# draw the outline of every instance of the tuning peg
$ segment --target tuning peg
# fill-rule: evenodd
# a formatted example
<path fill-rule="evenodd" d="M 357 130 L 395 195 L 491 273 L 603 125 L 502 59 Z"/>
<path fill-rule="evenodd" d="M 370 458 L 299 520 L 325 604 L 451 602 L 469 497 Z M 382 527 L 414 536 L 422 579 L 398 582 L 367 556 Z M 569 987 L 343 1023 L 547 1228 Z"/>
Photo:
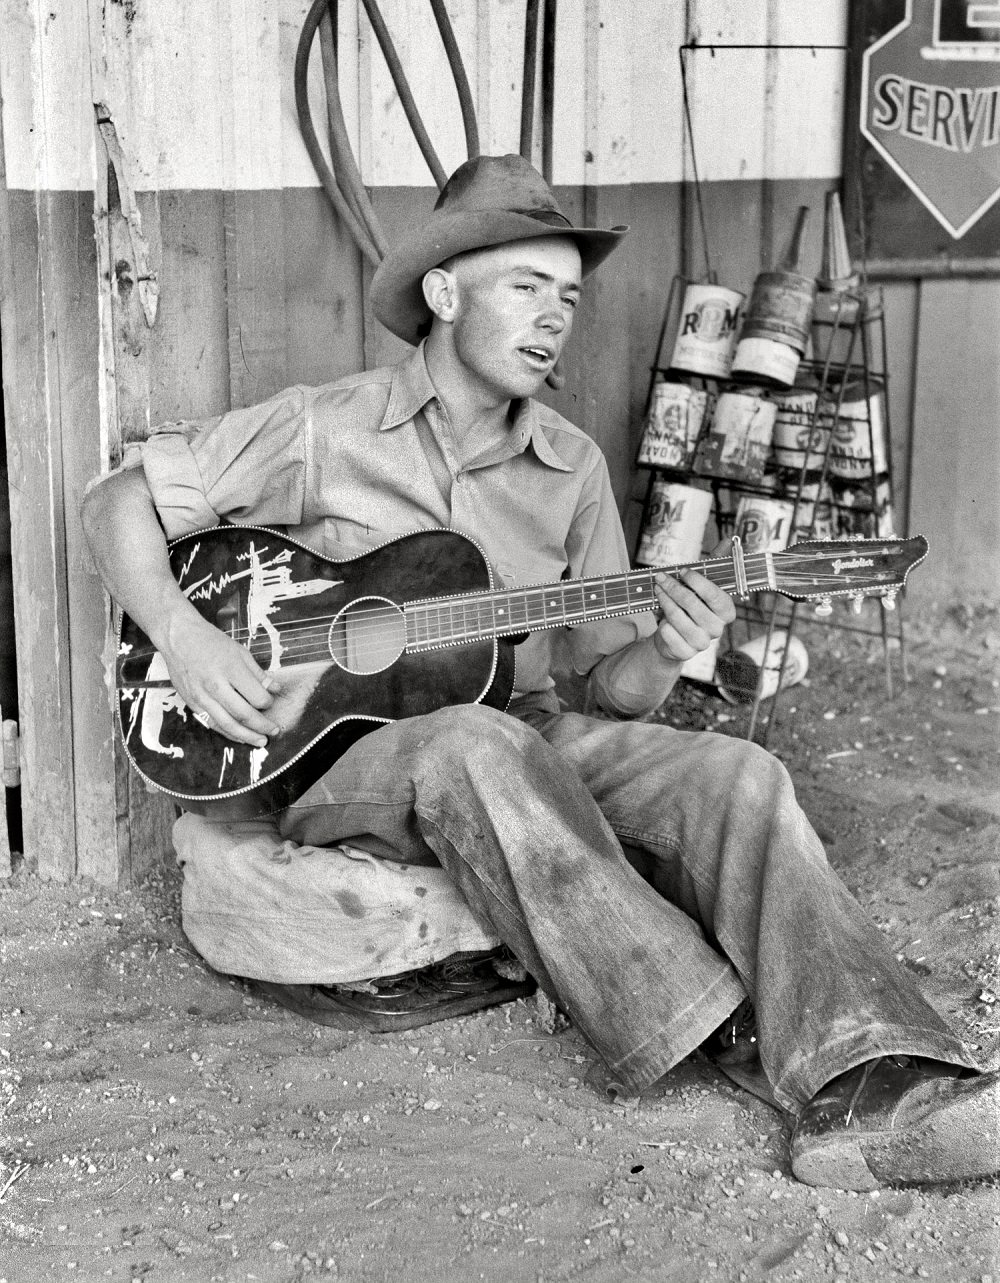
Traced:
<path fill-rule="evenodd" d="M 833 607 L 832 602 L 829 596 L 825 596 L 820 598 L 815 607 L 815 616 L 824 618 L 830 616 L 833 611 Z"/>
<path fill-rule="evenodd" d="M 860 591 L 852 595 L 853 611 L 854 615 L 859 615 L 862 613 L 864 598 L 864 593 Z"/>
<path fill-rule="evenodd" d="M 881 600 L 883 608 L 888 611 L 892 611 L 896 609 L 896 598 L 898 589 L 891 589 L 881 596 Z"/>

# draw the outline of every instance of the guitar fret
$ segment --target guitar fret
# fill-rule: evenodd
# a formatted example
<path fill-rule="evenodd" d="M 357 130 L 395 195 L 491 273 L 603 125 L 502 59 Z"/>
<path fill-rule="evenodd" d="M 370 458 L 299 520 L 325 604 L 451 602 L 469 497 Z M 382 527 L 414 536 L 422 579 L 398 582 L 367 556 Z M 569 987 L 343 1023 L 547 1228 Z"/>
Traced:
<path fill-rule="evenodd" d="M 578 582 L 574 583 L 570 582 L 564 585 L 562 590 L 563 610 L 566 622 L 571 618 L 585 618 L 584 584 Z"/>
<path fill-rule="evenodd" d="M 508 593 L 498 600 L 494 613 L 494 626 L 499 631 L 505 631 L 514 627 L 516 620 L 515 597 Z"/>
<path fill-rule="evenodd" d="M 536 626 L 544 624 L 545 615 L 543 594 L 538 590 L 527 590 L 524 595 L 527 620 L 529 626 Z"/>
<path fill-rule="evenodd" d="M 420 644 L 429 641 L 427 625 L 427 613 L 425 608 L 412 610 L 408 616 L 408 625 L 412 626 L 415 644 Z"/>

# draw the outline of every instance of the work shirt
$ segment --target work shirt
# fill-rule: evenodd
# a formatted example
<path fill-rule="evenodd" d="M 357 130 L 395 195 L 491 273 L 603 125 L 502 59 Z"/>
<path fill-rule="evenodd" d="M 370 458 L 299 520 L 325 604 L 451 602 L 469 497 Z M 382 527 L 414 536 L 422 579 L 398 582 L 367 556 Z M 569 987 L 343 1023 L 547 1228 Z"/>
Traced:
<path fill-rule="evenodd" d="M 226 520 L 277 527 L 332 560 L 347 559 L 411 531 L 448 527 L 472 536 L 483 550 L 501 587 L 516 587 L 581 577 L 614 575 L 628 568 L 627 549 L 604 458 L 593 440 L 553 410 L 529 398 L 512 406 L 512 420 L 476 458 L 463 462 L 446 413 L 430 380 L 422 345 L 398 364 L 361 373 L 318 388 L 295 386 L 260 404 L 206 420 L 166 423 L 131 448 L 125 464 L 141 463 L 165 532 L 170 539 Z M 572 666 L 586 675 L 602 657 L 655 630 L 653 615 L 646 614 L 584 624 L 567 630 Z M 557 711 L 551 672 L 551 634 L 539 631 L 517 648 L 515 695 L 536 695 L 542 705 Z M 614 693 L 596 689 L 597 700 L 614 711 Z"/>

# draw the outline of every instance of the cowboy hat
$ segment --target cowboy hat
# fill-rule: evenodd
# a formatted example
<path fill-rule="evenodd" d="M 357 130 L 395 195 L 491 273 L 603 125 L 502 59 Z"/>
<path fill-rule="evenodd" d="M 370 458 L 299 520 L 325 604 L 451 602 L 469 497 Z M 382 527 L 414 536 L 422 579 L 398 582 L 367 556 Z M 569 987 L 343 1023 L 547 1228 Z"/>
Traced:
<path fill-rule="evenodd" d="M 620 227 L 607 230 L 574 227 L 560 209 L 545 179 L 521 155 L 481 156 L 467 161 L 454 172 L 442 190 L 430 216 L 406 240 L 389 251 L 373 275 L 370 298 L 375 315 L 392 333 L 413 344 L 419 342 L 421 329 L 432 317 L 423 295 L 422 282 L 425 273 L 457 254 L 543 236 L 568 236 L 576 242 L 580 251 L 584 276 L 594 270 L 620 242 L 628 228 Z"/>

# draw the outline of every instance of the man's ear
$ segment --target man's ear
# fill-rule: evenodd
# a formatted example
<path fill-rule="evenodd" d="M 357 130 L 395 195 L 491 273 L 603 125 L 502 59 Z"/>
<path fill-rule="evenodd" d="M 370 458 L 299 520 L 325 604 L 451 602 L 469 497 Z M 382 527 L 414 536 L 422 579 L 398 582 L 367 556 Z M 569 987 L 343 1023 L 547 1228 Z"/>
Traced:
<path fill-rule="evenodd" d="M 444 321 L 448 322 L 453 321 L 457 304 L 457 282 L 454 274 L 443 267 L 435 267 L 425 274 L 422 281 L 423 294 L 428 307 L 434 315 Z"/>

